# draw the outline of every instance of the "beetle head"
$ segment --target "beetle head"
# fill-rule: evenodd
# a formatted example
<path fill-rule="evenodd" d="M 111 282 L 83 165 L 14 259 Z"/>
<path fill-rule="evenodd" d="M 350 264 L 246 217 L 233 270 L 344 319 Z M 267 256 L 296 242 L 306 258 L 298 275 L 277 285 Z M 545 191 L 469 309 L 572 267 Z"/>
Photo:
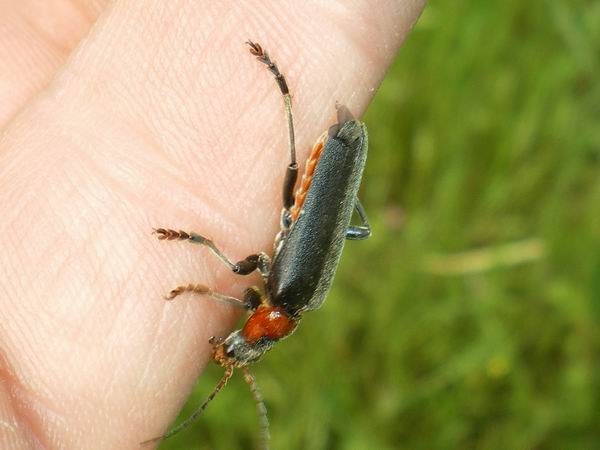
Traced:
<path fill-rule="evenodd" d="M 213 345 L 212 354 L 213 360 L 218 364 L 224 367 L 244 367 L 256 361 L 268 350 L 272 347 L 274 342 L 263 339 L 251 344 L 241 335 L 241 329 L 233 332 L 225 338 L 211 338 L 209 342 Z"/>

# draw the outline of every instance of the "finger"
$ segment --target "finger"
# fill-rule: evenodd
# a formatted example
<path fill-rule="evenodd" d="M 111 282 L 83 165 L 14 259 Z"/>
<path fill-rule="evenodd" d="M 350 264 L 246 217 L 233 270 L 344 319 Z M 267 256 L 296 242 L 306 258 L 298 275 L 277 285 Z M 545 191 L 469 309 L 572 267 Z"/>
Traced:
<path fill-rule="evenodd" d="M 0 129 L 4 127 L 15 113 L 34 95 L 46 86 L 54 74 L 65 61 L 71 51 L 87 32 L 106 2 L 105 0 L 78 0 L 74 1 L 60 0 L 10 0 L 0 2 L 0 59 L 2 66 L 0 73 Z"/>
<path fill-rule="evenodd" d="M 249 6 L 177 1 L 116 1 L 45 94 L 16 120 L 4 139 L 0 177 L 0 204 L 15 204 L 3 233 L 8 251 L 0 256 L 7 273 L 6 306 L 0 310 L 10 327 L 0 331 L 12 369 L 27 384 L 20 390 L 23 404 L 43 404 L 46 408 L 29 408 L 39 438 L 77 448 L 127 448 L 160 432 L 176 412 L 208 355 L 207 337 L 226 333 L 234 313 L 226 307 L 192 299 L 165 305 L 159 298 L 179 283 L 200 282 L 228 295 L 237 296 L 248 282 L 235 277 L 204 251 L 182 246 L 155 245 L 147 233 L 154 227 L 165 226 L 200 232 L 213 240 L 233 261 L 260 250 L 269 252 L 278 224 L 283 174 L 288 158 L 281 98 L 270 75 L 247 55 L 243 43 L 249 36 L 263 44 L 286 73 L 293 92 L 297 123 L 299 159 L 303 161 L 313 140 L 335 120 L 335 101 L 343 103 L 358 116 L 363 110 L 423 4 L 411 1 L 289 3 L 284 9 L 279 1 Z M 46 420 L 49 415 L 62 417 L 63 422 Z"/>

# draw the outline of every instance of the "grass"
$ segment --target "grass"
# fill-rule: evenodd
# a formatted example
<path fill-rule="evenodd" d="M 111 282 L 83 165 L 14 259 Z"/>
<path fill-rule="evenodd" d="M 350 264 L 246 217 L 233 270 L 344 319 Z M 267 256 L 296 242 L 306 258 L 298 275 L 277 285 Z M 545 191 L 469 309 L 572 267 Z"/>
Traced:
<path fill-rule="evenodd" d="M 370 130 L 370 156 L 361 192 L 375 231 L 372 240 L 348 244 L 331 296 L 319 312 L 308 315 L 293 338 L 283 342 L 254 369 L 271 413 L 272 449 L 384 449 L 600 449 L 600 166 L 600 3 L 589 0 L 492 1 L 440 0 L 430 4 L 400 54 L 365 118 Z M 258 443 L 258 423 L 251 394 L 238 376 L 194 427 L 164 443 L 161 449 L 251 449 Z M 203 400 L 222 373 L 213 366 L 202 379 L 182 417 Z"/>

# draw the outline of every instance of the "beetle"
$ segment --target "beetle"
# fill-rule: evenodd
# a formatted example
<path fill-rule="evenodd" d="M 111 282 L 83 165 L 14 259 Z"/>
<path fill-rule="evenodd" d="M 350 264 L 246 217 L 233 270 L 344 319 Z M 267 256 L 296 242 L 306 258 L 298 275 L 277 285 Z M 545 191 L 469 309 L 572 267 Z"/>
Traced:
<path fill-rule="evenodd" d="M 186 292 L 199 294 L 246 309 L 250 315 L 243 327 L 224 338 L 211 337 L 212 359 L 226 370 L 223 377 L 203 404 L 184 422 L 164 435 L 146 441 L 142 444 L 154 442 L 170 437 L 186 427 L 201 414 L 208 404 L 226 384 L 236 368 L 241 369 L 255 399 L 262 427 L 262 448 L 268 448 L 268 419 L 262 396 L 254 379 L 248 370 L 248 365 L 257 361 L 277 342 L 293 333 L 304 313 L 319 308 L 325 300 L 341 256 L 345 240 L 361 240 L 370 237 L 371 229 L 365 211 L 357 196 L 367 155 L 368 141 L 366 127 L 362 122 L 354 119 L 346 107 L 337 105 L 338 121 L 318 138 L 307 161 L 301 181 L 297 183 L 299 168 L 296 159 L 294 127 L 291 97 L 286 80 L 277 66 L 258 43 L 247 41 L 250 53 L 273 74 L 283 97 L 288 130 L 288 142 L 290 157 L 283 184 L 283 205 L 280 221 L 280 230 L 274 241 L 272 259 L 264 252 L 253 254 L 236 263 L 227 258 L 210 239 L 196 233 L 160 228 L 153 230 L 160 240 L 181 240 L 205 246 L 237 275 L 247 275 L 257 271 L 262 275 L 263 289 L 253 286 L 248 288 L 241 299 L 221 294 L 201 284 L 182 285 L 172 290 L 166 298 L 171 300 Z M 359 215 L 361 225 L 350 225 L 354 210 Z"/>

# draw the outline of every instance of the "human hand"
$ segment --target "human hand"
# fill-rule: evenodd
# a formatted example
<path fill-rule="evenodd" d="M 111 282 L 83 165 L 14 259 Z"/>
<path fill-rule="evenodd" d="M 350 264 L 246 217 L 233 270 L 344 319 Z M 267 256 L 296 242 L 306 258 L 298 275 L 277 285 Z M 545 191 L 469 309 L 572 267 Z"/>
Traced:
<path fill-rule="evenodd" d="M 301 166 L 315 138 L 335 121 L 335 100 L 345 104 L 357 117 L 363 112 L 399 46 L 424 4 L 419 0 L 332 2 L 265 2 L 224 7 L 223 3 L 155 0 L 82 1 L 65 6 L 57 0 L 48 1 L 43 20 L 38 6 L 11 0 L 0 6 L 8 20 L 17 15 L 23 18 L 0 47 L 6 65 L 0 91 L 0 126 L 5 127 L 0 144 L 0 270 L 0 448 L 135 449 L 140 441 L 161 434 L 173 420 L 210 355 L 209 336 L 227 334 L 238 315 L 232 307 L 192 296 L 168 303 L 161 299 L 171 288 L 191 281 L 237 297 L 254 279 L 235 277 L 204 248 L 159 242 L 151 234 L 153 227 L 177 228 L 210 236 L 233 261 L 262 250 L 269 253 L 279 220 L 282 180 L 288 160 L 285 121 L 279 92 L 270 74 L 248 54 L 244 41 L 249 38 L 261 43 L 286 75 L 294 101 L 298 155 Z M 28 32 L 32 22 L 50 26 L 38 35 Z M 74 20 L 80 10 L 87 19 Z"/>

